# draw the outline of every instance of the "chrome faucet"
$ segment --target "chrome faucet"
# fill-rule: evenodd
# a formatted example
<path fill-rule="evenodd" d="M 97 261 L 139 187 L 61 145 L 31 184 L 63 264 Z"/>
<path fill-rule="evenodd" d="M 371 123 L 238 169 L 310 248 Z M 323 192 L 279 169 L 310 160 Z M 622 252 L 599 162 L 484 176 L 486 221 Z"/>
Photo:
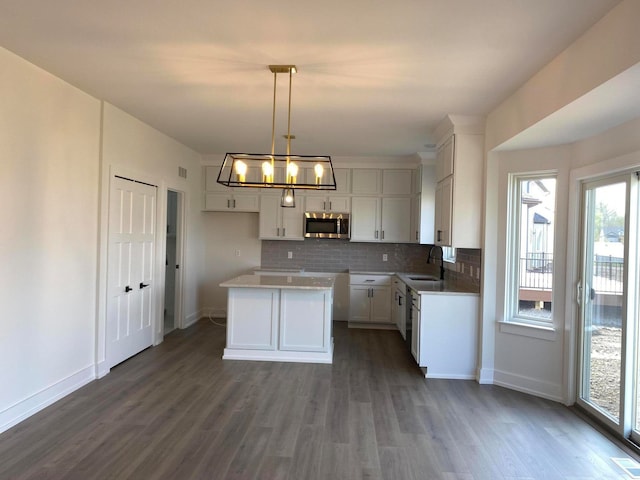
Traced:
<path fill-rule="evenodd" d="M 432 246 L 431 246 L 427 260 L 427 264 L 431 263 L 432 255 L 434 249 L 439 249 L 440 251 L 440 280 L 444 280 L 444 275 L 445 271 L 444 264 L 444 255 L 443 250 L 441 246 L 434 245 Z"/>

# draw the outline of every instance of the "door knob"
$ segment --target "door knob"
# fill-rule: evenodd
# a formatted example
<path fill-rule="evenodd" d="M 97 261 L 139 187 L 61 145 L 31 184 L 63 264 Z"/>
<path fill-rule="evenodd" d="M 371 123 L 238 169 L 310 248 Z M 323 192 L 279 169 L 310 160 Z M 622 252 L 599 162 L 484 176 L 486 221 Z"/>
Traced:
<path fill-rule="evenodd" d="M 145 288 L 145 287 L 149 286 L 149 284 L 145 284 L 142 282 L 140 282 L 139 287 L 141 289 Z"/>

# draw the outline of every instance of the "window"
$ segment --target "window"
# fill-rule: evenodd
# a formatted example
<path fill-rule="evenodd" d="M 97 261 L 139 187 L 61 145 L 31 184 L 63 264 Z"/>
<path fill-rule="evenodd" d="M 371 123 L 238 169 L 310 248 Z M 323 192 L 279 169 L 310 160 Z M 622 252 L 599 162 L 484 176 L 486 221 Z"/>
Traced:
<path fill-rule="evenodd" d="M 553 272 L 554 256 L 556 193 L 556 175 L 547 173 L 536 175 L 511 175 L 508 211 L 508 229 L 507 233 L 508 251 L 508 260 L 506 266 L 507 289 L 505 299 L 507 303 L 505 320 L 514 322 L 545 326 L 550 326 L 552 322 Z"/>

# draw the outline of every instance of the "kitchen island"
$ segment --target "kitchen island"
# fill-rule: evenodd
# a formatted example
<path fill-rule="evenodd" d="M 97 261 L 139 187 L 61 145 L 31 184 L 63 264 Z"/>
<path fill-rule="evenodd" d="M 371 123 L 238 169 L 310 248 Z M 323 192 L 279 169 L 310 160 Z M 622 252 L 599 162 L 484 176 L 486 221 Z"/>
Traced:
<path fill-rule="evenodd" d="M 227 324 L 227 342 L 222 359 L 316 363 L 332 363 L 333 351 L 332 324 L 333 278 L 319 277 L 276 275 L 242 275 L 219 284 L 228 289 Z"/>

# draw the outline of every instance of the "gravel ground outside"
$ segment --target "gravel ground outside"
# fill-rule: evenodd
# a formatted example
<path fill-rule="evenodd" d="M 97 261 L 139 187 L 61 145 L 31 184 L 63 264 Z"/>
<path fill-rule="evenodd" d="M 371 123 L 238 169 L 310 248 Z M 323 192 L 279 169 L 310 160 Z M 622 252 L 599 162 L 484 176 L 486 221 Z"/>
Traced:
<path fill-rule="evenodd" d="M 603 408 L 615 417 L 619 417 L 620 385 L 621 351 L 621 329 L 613 327 L 599 327 L 592 330 L 591 354 L 590 389 L 592 402 Z"/>

